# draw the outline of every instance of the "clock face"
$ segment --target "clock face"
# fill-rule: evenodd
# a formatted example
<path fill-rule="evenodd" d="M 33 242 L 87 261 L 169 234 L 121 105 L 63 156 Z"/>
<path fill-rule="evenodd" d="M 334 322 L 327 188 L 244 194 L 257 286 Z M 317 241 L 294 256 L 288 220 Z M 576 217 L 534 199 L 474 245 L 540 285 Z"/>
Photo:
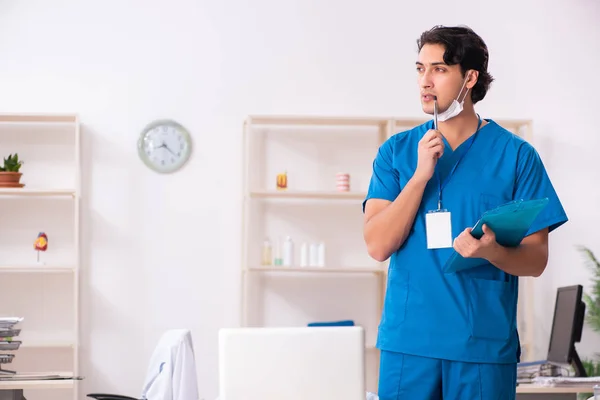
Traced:
<path fill-rule="evenodd" d="M 147 166 L 157 172 L 164 173 L 174 172 L 183 166 L 190 156 L 191 150 L 191 138 L 187 130 L 177 122 L 169 120 L 160 120 L 152 123 L 145 128 L 142 132 L 138 142 L 138 152 L 140 157 Z"/>

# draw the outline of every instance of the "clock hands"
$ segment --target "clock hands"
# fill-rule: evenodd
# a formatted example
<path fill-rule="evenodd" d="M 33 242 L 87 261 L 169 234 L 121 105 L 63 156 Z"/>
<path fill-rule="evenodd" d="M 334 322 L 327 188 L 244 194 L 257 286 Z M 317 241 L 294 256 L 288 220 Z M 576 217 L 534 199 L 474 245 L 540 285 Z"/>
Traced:
<path fill-rule="evenodd" d="M 175 155 L 175 153 L 167 146 L 165 142 L 164 142 L 159 146 L 157 147 L 160 148 L 164 148 L 168 150 L 171 154 Z"/>

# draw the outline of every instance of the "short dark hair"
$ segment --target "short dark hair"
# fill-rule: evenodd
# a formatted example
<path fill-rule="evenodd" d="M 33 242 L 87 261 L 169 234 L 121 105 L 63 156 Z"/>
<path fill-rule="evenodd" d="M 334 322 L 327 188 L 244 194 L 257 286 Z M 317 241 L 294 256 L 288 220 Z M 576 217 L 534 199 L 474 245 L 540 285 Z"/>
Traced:
<path fill-rule="evenodd" d="M 417 42 L 419 52 L 425 44 L 436 44 L 443 45 L 445 49 L 443 60 L 448 65 L 460 65 L 463 76 L 468 69 L 477 70 L 479 73 L 478 80 L 471 91 L 471 98 L 474 104 L 484 98 L 494 78 L 487 72 L 489 56 L 487 47 L 483 39 L 470 28 L 465 26 L 449 27 L 439 26 L 435 26 L 427 31 L 423 32 Z"/>

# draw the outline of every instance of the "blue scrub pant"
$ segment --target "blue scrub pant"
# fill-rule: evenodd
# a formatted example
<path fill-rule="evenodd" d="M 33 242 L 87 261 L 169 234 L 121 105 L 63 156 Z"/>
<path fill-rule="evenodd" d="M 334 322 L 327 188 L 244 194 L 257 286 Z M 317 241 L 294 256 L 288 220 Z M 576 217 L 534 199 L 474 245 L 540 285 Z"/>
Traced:
<path fill-rule="evenodd" d="M 483 364 L 452 361 L 421 357 L 386 351 L 381 350 L 378 395 L 380 400 L 496 400 L 516 400 L 516 386 L 517 364 Z"/>

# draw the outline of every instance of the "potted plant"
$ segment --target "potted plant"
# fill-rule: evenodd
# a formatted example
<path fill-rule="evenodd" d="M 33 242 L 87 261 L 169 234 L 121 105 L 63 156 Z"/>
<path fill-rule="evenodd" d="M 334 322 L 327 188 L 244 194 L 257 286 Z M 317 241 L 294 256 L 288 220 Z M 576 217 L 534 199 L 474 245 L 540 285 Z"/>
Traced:
<path fill-rule="evenodd" d="M 583 255 L 587 266 L 593 274 L 592 283 L 590 291 L 583 294 L 583 299 L 586 304 L 586 313 L 585 320 L 588 326 L 595 332 L 600 333 L 600 262 L 591 249 L 584 246 L 579 246 L 578 249 Z M 595 358 L 585 358 L 582 362 L 586 371 L 588 376 L 600 376 L 600 362 L 598 359 L 598 352 Z M 578 399 L 587 398 L 594 394 L 581 394 Z"/>
<path fill-rule="evenodd" d="M 3 166 L 0 166 L 0 187 L 20 187 L 24 186 L 20 181 L 22 174 L 20 171 L 21 166 L 23 165 L 23 161 L 19 160 L 17 153 L 13 154 L 9 154 L 8 158 L 4 158 L 4 162 Z"/>
<path fill-rule="evenodd" d="M 594 331 L 600 333 L 600 262 L 595 255 L 588 247 L 581 246 L 577 249 L 584 255 L 585 261 L 587 266 L 593 274 L 591 293 L 583 293 L 583 299 L 586 304 L 586 316 L 585 318 L 588 325 Z"/>

